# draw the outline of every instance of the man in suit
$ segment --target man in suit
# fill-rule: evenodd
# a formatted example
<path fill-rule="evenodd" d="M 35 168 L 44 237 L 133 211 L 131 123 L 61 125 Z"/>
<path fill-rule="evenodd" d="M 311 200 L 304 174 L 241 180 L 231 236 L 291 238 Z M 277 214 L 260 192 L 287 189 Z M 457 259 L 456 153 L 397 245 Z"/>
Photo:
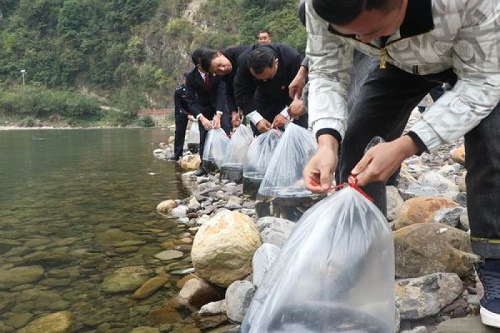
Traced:
<path fill-rule="evenodd" d="M 211 49 L 205 49 L 200 58 L 200 64 L 203 70 L 216 75 L 221 76 L 226 85 L 225 96 L 228 110 L 231 116 L 232 125 L 236 127 L 240 125 L 241 121 L 236 102 L 234 92 L 234 79 L 238 66 L 238 59 L 240 55 L 249 50 L 255 49 L 258 45 L 243 45 L 241 46 L 231 47 L 219 52 Z"/>
<path fill-rule="evenodd" d="M 225 84 L 221 77 L 214 75 L 203 70 L 200 64 L 200 55 L 204 53 L 203 49 L 198 49 L 193 52 L 193 61 L 195 68 L 186 75 L 186 97 L 189 109 L 198 121 L 200 132 L 200 157 L 203 158 L 204 147 L 207 133 L 208 130 L 221 127 L 229 135 L 232 128 L 225 106 L 225 100 L 224 96 L 225 90 Z M 201 165 L 200 168 L 194 172 L 194 176 L 204 176 L 206 172 Z"/>
<path fill-rule="evenodd" d="M 185 139 L 185 135 L 188 122 L 188 120 L 194 121 L 195 120 L 189 111 L 188 105 L 186 97 L 186 91 L 185 87 L 186 77 L 187 73 L 183 73 L 183 83 L 176 88 L 174 95 L 174 105 L 175 127 L 174 151 L 174 155 L 169 158 L 169 160 L 174 161 L 178 161 L 183 153 L 183 148 Z"/>
<path fill-rule="evenodd" d="M 249 118 L 255 135 L 263 133 L 274 127 L 283 127 L 290 118 L 287 107 L 294 103 L 303 104 L 301 100 L 292 100 L 289 96 L 289 86 L 301 66 L 301 57 L 297 50 L 285 44 L 269 44 L 247 51 L 238 58 L 238 69 L 234 81 L 235 98 L 238 106 L 242 109 L 245 116 Z M 297 124 L 307 129 L 307 113 L 294 120 Z"/>

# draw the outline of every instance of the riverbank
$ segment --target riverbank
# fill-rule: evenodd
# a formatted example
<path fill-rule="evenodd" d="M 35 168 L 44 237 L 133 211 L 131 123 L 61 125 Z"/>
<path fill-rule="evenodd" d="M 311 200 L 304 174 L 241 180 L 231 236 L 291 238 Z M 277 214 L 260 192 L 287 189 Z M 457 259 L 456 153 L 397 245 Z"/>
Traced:
<path fill-rule="evenodd" d="M 388 202 L 388 221 L 393 231 L 396 252 L 395 265 L 397 277 L 395 283 L 397 314 L 397 332 L 446 333 L 456 333 L 457 322 L 469 329 L 468 333 L 490 332 L 479 320 L 479 301 L 482 291 L 471 265 L 479 258 L 472 253 L 469 240 L 466 196 L 463 139 L 455 143 L 444 145 L 434 154 L 424 154 L 407 159 L 403 165 L 398 186 L 387 186 Z M 220 286 L 220 281 L 211 281 L 212 276 L 231 276 L 234 282 L 230 283 L 223 298 L 197 307 L 193 315 L 200 325 L 209 316 L 219 316 L 219 325 L 224 325 L 226 317 L 233 323 L 241 323 L 263 274 L 271 268 L 295 223 L 276 216 L 260 216 L 256 210 L 256 202 L 245 196 L 241 185 L 218 179 L 220 175 L 210 175 L 203 177 L 194 177 L 191 172 L 185 172 L 182 177 L 185 182 L 194 183 L 192 195 L 172 201 L 167 205 L 157 207 L 165 214 L 188 226 L 195 232 L 194 244 L 202 243 L 205 236 L 198 232 L 207 224 L 213 229 L 219 230 L 220 215 L 227 211 L 249 217 L 258 230 L 262 244 L 246 259 L 252 263 L 252 272 L 236 277 L 234 267 L 228 270 L 224 265 L 228 258 L 242 258 L 242 254 L 220 247 L 228 239 L 212 240 L 214 247 L 203 249 L 207 253 L 221 253 L 221 260 L 210 258 L 211 262 L 198 265 L 196 259 L 201 254 L 192 252 L 194 274 L 200 280 Z M 242 248 L 235 234 L 232 240 L 232 248 Z M 205 274 L 206 267 L 210 267 L 210 274 Z M 228 332 L 232 332 L 236 327 L 232 326 Z M 184 299 L 185 304 L 189 304 L 189 300 Z M 420 214 L 411 214 L 416 210 Z M 179 295 L 187 293 L 182 290 Z M 216 239 L 218 235 L 210 235 Z M 245 265 L 243 258 L 241 267 Z"/>

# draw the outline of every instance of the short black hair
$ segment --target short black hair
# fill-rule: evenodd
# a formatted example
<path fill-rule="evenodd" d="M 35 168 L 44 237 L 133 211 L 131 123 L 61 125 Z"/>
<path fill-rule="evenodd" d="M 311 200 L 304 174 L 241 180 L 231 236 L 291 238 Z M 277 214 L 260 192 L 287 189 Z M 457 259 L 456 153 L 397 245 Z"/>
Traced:
<path fill-rule="evenodd" d="M 200 65 L 202 69 L 206 72 L 210 73 L 210 68 L 212 60 L 216 57 L 218 52 L 214 50 L 210 49 L 204 49 L 200 57 Z"/>
<path fill-rule="evenodd" d="M 248 67 L 252 69 L 256 74 L 262 73 L 265 69 L 273 66 L 276 56 L 274 52 L 271 48 L 263 46 L 264 47 L 259 47 L 249 53 L 247 60 Z"/>
<path fill-rule="evenodd" d="M 340 26 L 349 24 L 359 16 L 363 10 L 386 10 L 394 8 L 400 5 L 401 0 L 312 0 L 312 4 L 314 9 L 319 16 L 330 23 Z"/>
<path fill-rule="evenodd" d="M 258 38 L 261 33 L 265 33 L 268 34 L 269 37 L 273 37 L 272 36 L 271 32 L 267 29 L 262 29 L 264 30 L 260 30 L 256 37 Z"/>
<path fill-rule="evenodd" d="M 200 65 L 200 59 L 205 51 L 207 49 L 205 48 L 196 48 L 192 53 L 192 54 L 191 58 L 194 65 L 197 66 L 199 63 Z"/>
<path fill-rule="evenodd" d="M 299 19 L 304 26 L 306 25 L 306 20 L 305 1 L 301 1 L 299 6 L 299 10 L 298 13 Z"/>

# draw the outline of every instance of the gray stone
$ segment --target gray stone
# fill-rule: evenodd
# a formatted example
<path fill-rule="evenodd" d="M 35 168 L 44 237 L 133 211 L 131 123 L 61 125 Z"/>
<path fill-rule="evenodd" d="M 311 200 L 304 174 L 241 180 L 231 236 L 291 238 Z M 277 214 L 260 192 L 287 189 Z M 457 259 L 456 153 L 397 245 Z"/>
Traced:
<path fill-rule="evenodd" d="M 251 282 L 247 281 L 243 281 L 239 280 L 232 283 L 228 288 L 226 292 L 226 302 L 227 308 L 226 312 L 227 316 L 230 320 L 234 322 L 240 323 L 242 322 L 253 297 L 255 293 L 255 287 Z"/>
<path fill-rule="evenodd" d="M 499 329 L 494 328 L 483 325 L 479 316 L 469 317 L 452 319 L 441 322 L 437 327 L 436 333 L 498 333 Z"/>

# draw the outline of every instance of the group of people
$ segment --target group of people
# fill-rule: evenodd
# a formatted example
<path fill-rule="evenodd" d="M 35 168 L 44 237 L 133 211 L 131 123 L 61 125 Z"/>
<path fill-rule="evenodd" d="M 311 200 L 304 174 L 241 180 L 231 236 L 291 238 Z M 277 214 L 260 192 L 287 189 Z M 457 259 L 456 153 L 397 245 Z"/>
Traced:
<path fill-rule="evenodd" d="M 229 121 L 237 118 L 236 105 L 252 123 L 256 135 L 288 118 L 294 102 L 300 101 L 300 112 L 308 111 L 294 122 L 302 123 L 308 117 L 308 124 L 318 140 L 318 150 L 303 170 L 306 187 L 316 193 L 325 193 L 330 190 L 334 175 L 339 183 L 353 179 L 383 208 L 385 189 L 381 189 L 406 158 L 426 152 L 434 152 L 443 144 L 465 137 L 467 201 L 472 249 L 483 259 L 474 266 L 485 289 L 481 304 L 480 316 L 485 325 L 500 327 L 500 48 L 500 1 L 408 0 L 302 0 L 301 13 L 307 31 L 306 66 L 299 71 L 301 61 L 297 51 L 283 44 L 256 45 L 232 48 L 219 52 L 202 50 L 189 77 L 199 80 L 198 87 L 186 81 L 187 104 L 194 117 L 201 117 L 200 129 L 218 125 L 216 118 L 211 124 L 207 120 L 219 111 L 223 120 L 226 110 Z M 226 109 L 213 103 L 210 111 L 194 107 L 201 99 L 202 75 L 207 72 L 211 80 L 226 83 Z M 451 85 L 408 131 L 404 133 L 410 114 L 426 94 L 444 84 Z M 355 71 L 359 54 L 370 63 L 361 73 Z M 386 140 L 365 151 L 369 142 L 377 135 Z M 351 80 L 357 81 L 354 98 L 347 93 Z M 300 84 L 295 83 L 308 81 L 302 97 Z M 297 73 L 300 79 L 292 81 Z"/>
<path fill-rule="evenodd" d="M 233 128 L 241 124 L 242 116 L 247 118 L 256 136 L 269 130 L 274 127 L 279 128 L 285 126 L 289 120 L 307 129 L 308 123 L 301 96 L 291 95 L 289 88 L 301 66 L 302 59 L 298 51 L 286 44 L 272 43 L 272 34 L 267 30 L 261 30 L 257 36 L 257 44 L 237 46 L 220 51 L 204 48 L 196 49 L 192 54 L 193 69 L 185 74 L 185 83 L 176 89 L 175 100 L 176 130 L 172 160 L 177 160 L 182 156 L 183 140 L 189 116 L 198 121 L 200 133 L 200 156 L 203 157 L 204 147 L 207 131 L 213 128 L 222 128 L 229 137 Z M 194 172 L 194 176 L 203 176 L 206 172 L 202 166 Z"/>

